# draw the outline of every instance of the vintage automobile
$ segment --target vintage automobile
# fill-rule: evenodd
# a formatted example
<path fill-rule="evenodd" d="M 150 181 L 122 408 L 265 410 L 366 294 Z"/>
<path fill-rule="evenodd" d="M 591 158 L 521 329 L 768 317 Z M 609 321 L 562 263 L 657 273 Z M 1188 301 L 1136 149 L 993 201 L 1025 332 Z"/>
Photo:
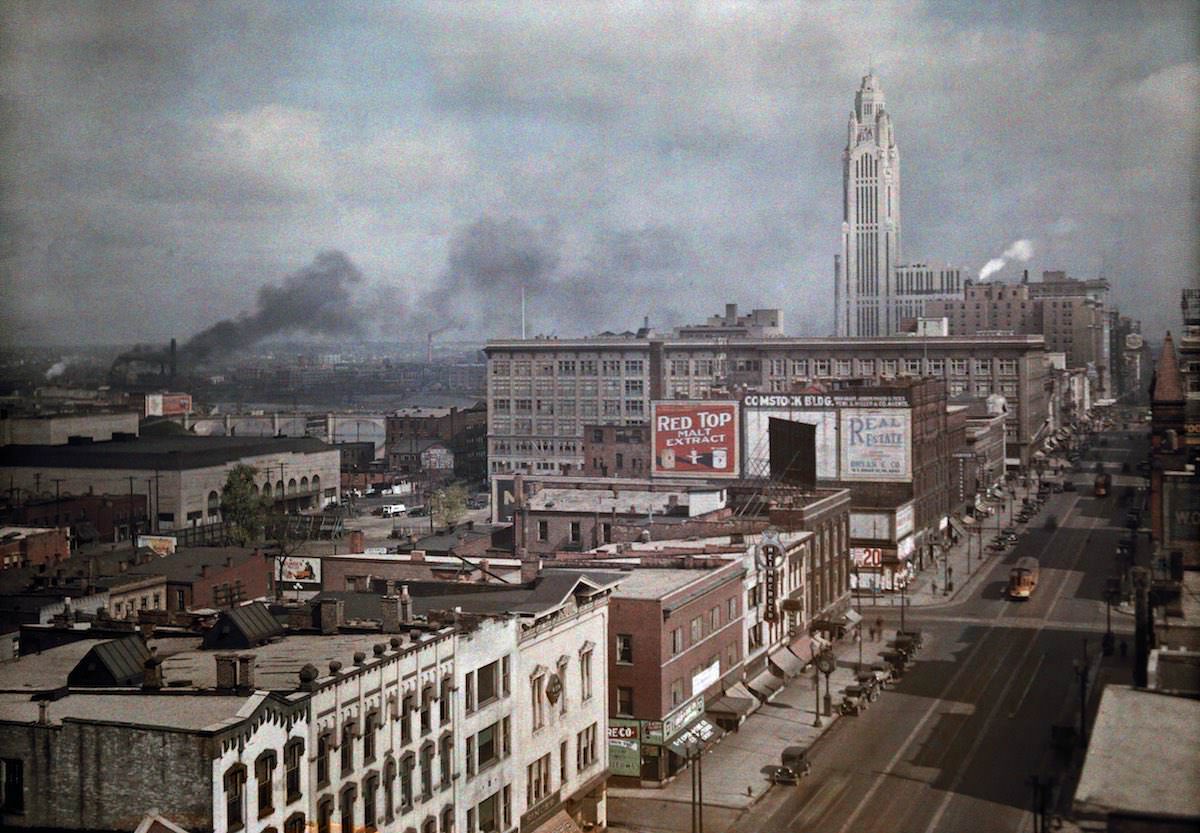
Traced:
<path fill-rule="evenodd" d="M 867 709 L 870 699 L 865 687 L 857 685 L 850 685 L 843 688 L 843 698 L 839 707 L 842 715 L 856 715 Z"/>

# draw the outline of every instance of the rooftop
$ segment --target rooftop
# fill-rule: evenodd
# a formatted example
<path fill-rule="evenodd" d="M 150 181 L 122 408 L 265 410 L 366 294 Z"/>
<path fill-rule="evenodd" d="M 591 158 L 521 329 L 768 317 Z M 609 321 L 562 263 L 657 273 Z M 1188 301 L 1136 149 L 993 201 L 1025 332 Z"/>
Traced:
<path fill-rule="evenodd" d="M 1200 701 L 1122 686 L 1109 685 L 1104 690 L 1074 801 L 1077 817 L 1103 819 L 1111 812 L 1200 819 Z"/>
<path fill-rule="evenodd" d="M 701 569 L 681 569 L 637 568 L 621 574 L 620 584 L 613 593 L 614 598 L 625 599 L 655 600 L 665 598 L 692 585 L 698 586 L 710 581 L 722 567 Z"/>
<path fill-rule="evenodd" d="M 686 514 L 691 499 L 687 493 L 659 491 L 621 490 L 615 491 L 545 488 L 526 499 L 530 511 L 587 512 L 630 514 L 642 516 L 652 513 L 665 514 L 673 510 Z M 711 492 L 720 492 L 719 488 L 712 488 Z"/>
<path fill-rule="evenodd" d="M 223 724 L 249 712 L 264 698 L 264 694 L 220 695 L 166 692 L 148 696 L 137 690 L 115 691 L 90 690 L 81 692 L 73 692 L 67 696 L 47 702 L 47 719 L 52 726 L 67 720 L 126 724 L 198 731 L 220 729 Z M 39 716 L 39 703 L 31 700 L 27 694 L 0 694 L 0 720 L 31 723 L 36 722 Z"/>
<path fill-rule="evenodd" d="M 70 445 L 11 445 L 0 448 L 0 467 L 83 468 L 177 471 L 225 464 L 249 457 L 285 453 L 305 454 L 328 451 L 336 453 L 336 449 L 315 438 L 198 436 L 175 436 L 145 437 Z"/>

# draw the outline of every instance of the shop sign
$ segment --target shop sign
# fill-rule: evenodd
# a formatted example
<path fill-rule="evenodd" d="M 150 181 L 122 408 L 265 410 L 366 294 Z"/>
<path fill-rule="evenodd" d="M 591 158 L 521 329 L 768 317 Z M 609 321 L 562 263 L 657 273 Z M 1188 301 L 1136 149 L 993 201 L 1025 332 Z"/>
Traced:
<path fill-rule="evenodd" d="M 663 737 L 669 740 L 683 727 L 704 713 L 704 701 L 702 695 L 696 696 L 663 720 Z"/>
<path fill-rule="evenodd" d="M 897 508 L 895 515 L 895 538 L 898 540 L 912 533 L 914 528 L 914 513 L 913 504 L 909 502 Z"/>
<path fill-rule="evenodd" d="M 641 753 L 640 749 L 638 720 L 610 719 L 608 729 L 609 767 L 611 774 L 638 777 L 641 770 Z"/>
<path fill-rule="evenodd" d="M 692 691 L 695 693 L 701 693 L 714 684 L 719 681 L 721 675 L 720 668 L 720 660 L 719 658 L 710 665 L 694 675 L 692 679 Z"/>
<path fill-rule="evenodd" d="M 663 731 L 664 725 L 662 721 L 641 721 L 641 739 L 643 743 L 652 744 L 661 744 L 664 737 Z"/>

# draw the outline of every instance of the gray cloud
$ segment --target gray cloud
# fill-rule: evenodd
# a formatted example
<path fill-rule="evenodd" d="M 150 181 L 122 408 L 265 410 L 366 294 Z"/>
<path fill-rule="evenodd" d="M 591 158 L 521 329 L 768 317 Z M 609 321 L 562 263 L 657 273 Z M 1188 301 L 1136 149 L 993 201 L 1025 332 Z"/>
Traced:
<path fill-rule="evenodd" d="M 1200 268 L 1196 234 L 1200 11 L 1194 4 L 1030 3 L 981 9 L 968 3 L 876 4 L 867 16 L 857 4 L 556 4 L 512 2 L 502 6 L 410 3 L 354 9 L 324 4 L 0 4 L 0 328 L 6 340 L 148 340 L 195 331 L 197 290 L 215 319 L 255 308 L 258 291 L 320 249 L 344 251 L 364 273 L 350 297 L 377 310 L 367 333 L 394 337 L 399 322 L 418 332 L 451 322 L 467 336 L 512 335 L 520 323 L 514 291 L 526 285 L 532 327 L 562 334 L 633 326 L 648 312 L 660 327 L 716 312 L 725 300 L 782 307 L 791 331 L 824 334 L 840 218 L 840 154 L 854 89 L 873 51 L 901 146 L 905 256 L 954 261 L 973 274 L 1015 239 L 1038 241 L 1029 267 L 1111 278 L 1116 300 L 1154 333 L 1177 324 L 1178 291 Z M 129 333 L 130 310 L 145 332 Z"/>

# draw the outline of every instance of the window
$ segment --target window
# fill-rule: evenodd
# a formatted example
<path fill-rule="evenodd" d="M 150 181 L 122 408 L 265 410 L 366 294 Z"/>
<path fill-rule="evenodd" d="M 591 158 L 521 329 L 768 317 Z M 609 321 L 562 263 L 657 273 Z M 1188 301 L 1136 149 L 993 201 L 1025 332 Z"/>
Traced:
<path fill-rule="evenodd" d="M 340 758 L 341 772 L 343 776 L 348 774 L 353 767 L 353 750 L 354 724 L 352 720 L 343 726 L 341 753 Z"/>
<path fill-rule="evenodd" d="M 411 807 L 413 803 L 413 778 L 414 756 L 410 753 L 402 759 L 400 769 L 401 799 L 401 805 L 404 807 Z"/>
<path fill-rule="evenodd" d="M 642 360 L 625 360 L 625 373 L 628 375 L 639 375 L 644 372 Z"/>
<path fill-rule="evenodd" d="M 577 764 L 577 770 L 581 772 L 594 764 L 597 759 L 597 724 L 593 723 L 577 735 L 577 746 L 576 750 Z"/>
<path fill-rule="evenodd" d="M 510 659 L 507 654 L 501 658 L 500 664 L 501 682 L 501 691 L 504 696 L 509 696 L 511 689 L 510 680 L 511 676 L 510 671 Z"/>
<path fill-rule="evenodd" d="M 560 788 L 566 785 L 568 777 L 567 759 L 568 757 L 568 741 L 564 740 L 560 744 L 560 749 L 559 776 Z"/>
<path fill-rule="evenodd" d="M 327 798 L 318 803 L 317 820 L 317 833 L 331 833 L 334 806 L 332 798 Z"/>
<path fill-rule="evenodd" d="M 476 812 L 479 833 L 499 833 L 501 820 L 498 816 L 499 804 L 499 793 L 494 793 L 477 805 Z M 470 816 L 472 812 L 468 811 L 468 821 L 467 830 L 471 833 L 475 833 L 475 828 L 472 827 Z"/>
<path fill-rule="evenodd" d="M 838 377 L 843 378 L 851 376 L 851 360 L 847 359 L 838 359 L 834 361 L 834 374 Z"/>
<path fill-rule="evenodd" d="M 410 692 L 409 694 L 404 695 L 402 702 L 401 715 L 401 743 L 406 744 L 410 743 L 412 739 L 412 722 L 411 718 L 413 710 L 413 696 Z"/>
<path fill-rule="evenodd" d="M 714 606 L 710 611 L 710 623 L 709 621 L 710 632 L 717 630 L 720 626 L 720 606 Z"/>
<path fill-rule="evenodd" d="M 466 739 L 465 751 L 466 771 L 468 776 L 472 776 L 476 773 L 477 750 L 477 740 L 476 736 L 471 736 Z"/>
<path fill-rule="evenodd" d="M 861 359 L 859 362 L 860 373 L 865 376 L 872 376 L 875 372 L 875 361 L 872 359 Z"/>
<path fill-rule="evenodd" d="M 432 731 L 431 709 L 433 696 L 433 690 L 432 686 L 427 686 L 423 689 L 420 713 L 420 730 L 422 735 L 425 735 Z"/>
<path fill-rule="evenodd" d="M 551 767 L 550 754 L 546 754 L 527 766 L 527 806 L 532 806 L 550 793 L 550 777 Z"/>
<path fill-rule="evenodd" d="M 974 359 L 974 373 L 977 375 L 990 375 L 991 371 L 991 359 Z"/>
<path fill-rule="evenodd" d="M 950 359 L 950 363 L 951 375 L 956 376 L 966 376 L 968 372 L 968 364 L 966 359 Z"/>
<path fill-rule="evenodd" d="M 623 664 L 631 664 L 633 660 L 632 634 L 618 634 L 616 642 L 616 662 Z"/>
<path fill-rule="evenodd" d="M 906 375 L 919 376 L 921 373 L 921 359 L 904 359 L 904 365 Z"/>
<path fill-rule="evenodd" d="M 499 724 L 495 723 L 481 730 L 476 736 L 477 764 L 480 769 L 500 759 L 500 750 L 497 741 L 497 736 Z"/>
<path fill-rule="evenodd" d="M 570 541 L 573 543 L 579 543 L 581 540 L 581 522 L 575 521 L 570 522 Z"/>
<path fill-rule="evenodd" d="M 627 396 L 641 396 L 644 392 L 644 381 L 640 379 L 626 379 L 624 385 L 624 391 Z"/>
<path fill-rule="evenodd" d="M 384 765 L 384 777 L 383 781 L 384 789 L 383 795 L 385 815 L 385 818 L 388 822 L 394 820 L 395 810 L 395 792 L 396 770 L 395 761 L 389 756 Z"/>
<path fill-rule="evenodd" d="M 363 815 L 363 825 L 367 828 L 373 828 L 376 824 L 376 819 L 378 784 L 378 775 L 372 774 L 365 779 L 363 786 L 363 796 L 364 800 Z"/>
<path fill-rule="evenodd" d="M 587 650 L 582 653 L 580 657 L 581 691 L 581 700 L 586 701 L 592 697 L 592 650 Z"/>
<path fill-rule="evenodd" d="M 727 621 L 734 621 L 737 617 L 737 596 L 732 596 L 727 601 Z"/>
<path fill-rule="evenodd" d="M 548 540 L 548 521 L 542 520 L 537 521 L 537 540 L 540 542 L 544 542 Z"/>
<path fill-rule="evenodd" d="M 331 740 L 329 732 L 325 732 L 318 737 L 317 744 L 317 781 L 319 786 L 323 786 L 328 784 L 330 780 L 330 754 Z"/>
<path fill-rule="evenodd" d="M 690 627 L 690 640 L 693 645 L 699 642 L 702 637 L 702 617 L 696 617 L 691 620 Z"/>
<path fill-rule="evenodd" d="M 370 712 L 365 719 L 363 737 L 363 758 L 365 764 L 374 761 L 375 755 L 376 726 L 378 719 L 376 712 Z"/>
<path fill-rule="evenodd" d="M 671 654 L 676 655 L 683 651 L 683 631 L 681 627 L 676 627 L 671 632 Z"/>
<path fill-rule="evenodd" d="M 507 757 L 511 754 L 512 747 L 511 740 L 511 718 L 505 715 L 500 722 L 501 728 L 501 752 L 502 756 Z"/>
<path fill-rule="evenodd" d="M 257 796 L 258 816 L 260 817 L 270 814 L 273 810 L 273 774 L 276 764 L 275 752 L 269 751 L 260 755 L 255 763 L 255 775 L 257 787 Z"/>
<path fill-rule="evenodd" d="M 560 375 L 574 375 L 576 370 L 576 364 L 574 360 L 560 360 L 558 363 L 558 371 Z"/>
<path fill-rule="evenodd" d="M 231 830 L 240 829 L 245 826 L 244 797 L 244 790 L 246 779 L 246 769 L 242 765 L 237 765 L 228 770 L 223 778 L 226 809 L 226 827 Z"/>
<path fill-rule="evenodd" d="M 544 684 L 544 675 L 539 675 L 531 678 L 531 697 L 532 719 L 533 728 L 535 731 L 543 727 L 545 722 L 544 700 L 543 696 Z"/>
<path fill-rule="evenodd" d="M 353 785 L 345 789 L 341 794 L 341 803 L 340 810 L 342 830 L 354 831 L 354 809 L 355 791 Z"/>
<path fill-rule="evenodd" d="M 444 726 L 450 721 L 451 713 L 451 697 L 452 681 L 450 675 L 445 675 L 440 682 L 439 711 L 439 726 Z"/>
<path fill-rule="evenodd" d="M 290 816 L 284 823 L 284 833 L 304 833 L 306 826 L 304 813 L 298 812 Z"/>
<path fill-rule="evenodd" d="M 633 690 L 631 687 L 617 686 L 617 700 L 616 711 L 618 715 L 633 716 Z"/>
<path fill-rule="evenodd" d="M 452 776 L 451 772 L 452 768 L 453 752 L 452 745 L 452 736 L 448 733 L 441 737 L 439 744 L 440 782 L 441 789 L 446 789 L 451 786 Z"/>
<path fill-rule="evenodd" d="M 420 772 L 422 797 L 426 799 L 432 796 L 434 746 L 431 742 L 427 742 L 421 747 L 420 754 Z"/>
<path fill-rule="evenodd" d="M 304 741 L 298 738 L 289 742 L 285 748 L 285 781 L 286 803 L 291 803 L 300 799 L 301 795 L 301 763 L 303 759 Z"/>
<path fill-rule="evenodd" d="M 1017 361 L 1014 359 L 1001 359 L 999 362 L 999 372 L 1003 375 L 1017 375 Z"/>
<path fill-rule="evenodd" d="M 671 707 L 678 706 L 683 700 L 683 694 L 684 688 L 682 679 L 677 679 L 671 683 L 670 690 Z"/>
<path fill-rule="evenodd" d="M 830 360 L 819 359 L 815 361 L 815 375 L 819 377 L 828 377 L 830 374 Z"/>

